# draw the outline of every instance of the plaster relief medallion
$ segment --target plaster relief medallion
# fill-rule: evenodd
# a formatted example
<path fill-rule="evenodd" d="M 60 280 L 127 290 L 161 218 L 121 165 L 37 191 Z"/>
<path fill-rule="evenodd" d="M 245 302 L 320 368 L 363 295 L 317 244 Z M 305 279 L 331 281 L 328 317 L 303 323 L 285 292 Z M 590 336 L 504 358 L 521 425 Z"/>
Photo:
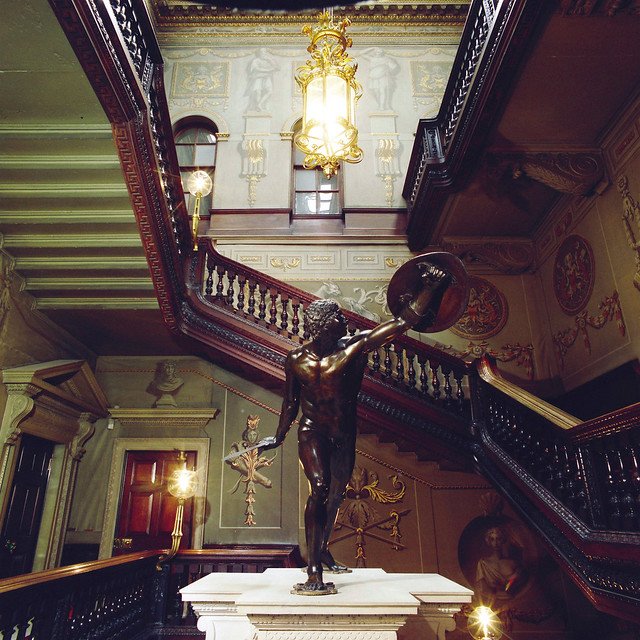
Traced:
<path fill-rule="evenodd" d="M 500 290 L 487 280 L 474 276 L 470 276 L 470 294 L 468 307 L 456 324 L 451 327 L 451 331 L 457 335 L 469 339 L 484 339 L 494 335 L 502 329 L 508 317 L 508 307 L 506 299 Z"/>
<path fill-rule="evenodd" d="M 553 285 L 556 298 L 562 310 L 566 313 L 571 315 L 575 314 L 584 308 L 590 297 L 593 289 L 595 272 L 593 252 L 588 242 L 583 238 L 577 235 L 571 235 L 565 239 L 557 252 L 553 272 Z"/>

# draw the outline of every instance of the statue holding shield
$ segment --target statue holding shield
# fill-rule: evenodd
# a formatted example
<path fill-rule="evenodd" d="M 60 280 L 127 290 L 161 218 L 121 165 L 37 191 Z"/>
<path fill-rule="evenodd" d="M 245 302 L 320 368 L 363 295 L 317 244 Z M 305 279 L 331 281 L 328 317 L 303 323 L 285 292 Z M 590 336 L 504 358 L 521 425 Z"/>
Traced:
<path fill-rule="evenodd" d="M 298 436 L 299 457 L 310 484 L 310 493 L 305 510 L 305 532 L 308 558 L 307 581 L 295 587 L 296 592 L 310 595 L 335 593 L 332 583 L 323 582 L 323 565 L 329 572 L 338 573 L 350 570 L 337 564 L 327 547 L 354 466 L 357 425 L 357 400 L 369 352 L 383 346 L 411 328 L 427 332 L 442 331 L 456 322 L 466 307 L 468 296 L 468 280 L 464 267 L 458 258 L 448 253 L 437 252 L 423 255 L 409 261 L 396 272 L 389 285 L 388 300 L 390 308 L 396 317 L 371 330 L 348 336 L 346 320 L 337 304 L 331 300 L 316 300 L 305 309 L 304 320 L 312 341 L 290 351 L 285 364 L 286 382 L 281 414 L 275 437 L 265 438 L 260 444 L 259 453 L 280 446 L 301 409 Z"/>

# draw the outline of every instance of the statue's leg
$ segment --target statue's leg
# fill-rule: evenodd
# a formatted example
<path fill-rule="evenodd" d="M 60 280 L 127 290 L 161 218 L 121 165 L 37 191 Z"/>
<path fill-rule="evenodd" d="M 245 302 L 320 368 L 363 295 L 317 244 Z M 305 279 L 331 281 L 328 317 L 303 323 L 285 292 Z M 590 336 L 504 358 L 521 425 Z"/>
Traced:
<path fill-rule="evenodd" d="M 324 585 L 322 578 L 321 550 L 323 541 L 323 537 L 327 521 L 327 500 L 330 483 L 330 444 L 324 436 L 309 431 L 299 433 L 299 457 L 310 485 L 310 493 L 305 510 L 305 531 L 308 565 L 307 570 L 308 578 L 304 588 L 308 590 L 323 589 Z"/>
<path fill-rule="evenodd" d="M 321 552 L 321 560 L 331 571 L 338 572 L 348 571 L 347 567 L 338 564 L 334 559 L 328 548 L 328 542 L 336 522 L 339 510 L 344 500 L 347 486 L 352 474 L 355 462 L 355 443 L 343 441 L 332 446 L 331 467 L 331 482 L 327 502 L 327 517 L 323 537 Z"/>

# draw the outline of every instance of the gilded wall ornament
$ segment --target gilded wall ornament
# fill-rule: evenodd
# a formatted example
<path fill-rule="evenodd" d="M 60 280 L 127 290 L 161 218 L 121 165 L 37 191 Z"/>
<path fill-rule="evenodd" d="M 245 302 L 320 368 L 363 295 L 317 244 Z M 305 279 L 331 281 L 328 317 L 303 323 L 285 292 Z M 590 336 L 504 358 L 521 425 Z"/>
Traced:
<path fill-rule="evenodd" d="M 608 322 L 615 320 L 621 335 L 625 335 L 626 329 L 617 290 L 610 297 L 606 297 L 598 306 L 600 314 L 593 316 L 589 315 L 587 311 L 583 310 L 574 317 L 574 326 L 557 332 L 551 337 L 557 354 L 561 369 L 564 369 L 564 358 L 569 348 L 575 344 L 578 335 L 582 335 L 584 345 L 588 353 L 591 354 L 591 345 L 588 333 L 588 326 L 599 330 Z"/>
<path fill-rule="evenodd" d="M 556 298 L 562 310 L 568 314 L 575 314 L 585 307 L 592 293 L 595 275 L 595 270 L 593 253 L 590 245 L 585 239 L 578 235 L 571 235 L 565 239 L 557 251 L 553 271 L 553 285 Z"/>
<path fill-rule="evenodd" d="M 221 104 L 226 108 L 228 103 L 229 83 L 229 66 L 227 62 L 202 61 L 198 62 L 185 62 L 175 62 L 170 92 L 170 98 L 175 104 L 197 108 L 209 107 Z"/>
<path fill-rule="evenodd" d="M 436 113 L 440 106 L 442 98 L 452 67 L 452 61 L 411 61 L 410 65 L 413 93 L 414 108 L 417 110 L 421 106 L 426 108 L 426 114 Z"/>
<path fill-rule="evenodd" d="M 398 144 L 396 140 L 391 138 L 382 138 L 378 140 L 376 152 L 377 168 L 376 174 L 382 179 L 385 186 L 385 200 L 390 207 L 394 200 L 394 183 L 401 174 L 398 163 L 397 154 Z"/>
<path fill-rule="evenodd" d="M 622 218 L 628 243 L 635 254 L 636 271 L 633 278 L 634 286 L 640 290 L 640 205 L 630 194 L 628 177 L 622 174 L 617 181 L 617 186 L 620 194 L 623 200 L 623 213 Z"/>
<path fill-rule="evenodd" d="M 226 461 L 229 466 L 240 473 L 240 477 L 229 493 L 235 493 L 243 483 L 246 507 L 244 525 L 251 526 L 256 524 L 254 507 L 257 484 L 269 489 L 273 487 L 272 481 L 258 470 L 272 465 L 277 456 L 276 454 L 271 458 L 259 455 L 257 448 Z M 260 420 L 258 416 L 248 415 L 246 428 L 242 435 L 242 441 L 232 443 L 229 453 L 240 451 L 257 443 L 259 439 L 258 425 Z"/>
<path fill-rule="evenodd" d="M 380 514 L 373 504 L 394 504 L 402 502 L 407 488 L 397 475 L 388 476 L 392 483 L 392 490 L 382 488 L 377 474 L 369 471 L 364 467 L 356 465 L 346 491 L 346 499 L 339 513 L 334 532 L 340 532 L 332 538 L 329 545 L 355 537 L 355 567 L 366 567 L 365 545 L 367 537 L 383 542 L 397 551 L 407 548 L 401 543 L 400 518 L 411 511 L 393 509 L 385 515 Z M 376 530 L 389 531 L 388 537 L 380 535 Z"/>
<path fill-rule="evenodd" d="M 241 175 L 248 181 L 248 202 L 250 207 L 254 207 L 257 197 L 257 186 L 259 182 L 266 174 L 266 151 L 262 137 L 246 137 L 242 146 L 242 170 Z"/>
<path fill-rule="evenodd" d="M 500 290 L 488 280 L 474 276 L 470 276 L 470 293 L 468 307 L 456 324 L 450 328 L 453 333 L 462 337 L 473 339 L 487 338 L 496 334 L 504 327 L 508 317 L 508 308 L 506 299 Z"/>

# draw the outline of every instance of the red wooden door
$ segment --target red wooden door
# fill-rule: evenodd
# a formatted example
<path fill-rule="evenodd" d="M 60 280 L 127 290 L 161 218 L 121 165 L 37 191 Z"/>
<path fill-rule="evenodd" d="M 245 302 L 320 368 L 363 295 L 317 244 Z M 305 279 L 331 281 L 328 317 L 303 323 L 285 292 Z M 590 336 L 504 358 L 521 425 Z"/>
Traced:
<path fill-rule="evenodd" d="M 24 433 L 21 437 L 17 461 L 12 484 L 9 494 L 9 501 L 0 539 L 0 579 L 31 572 L 36 548 L 50 468 L 50 462 L 54 446 L 54 442 Z"/>
<path fill-rule="evenodd" d="M 126 553 L 132 551 L 167 548 L 171 546 L 171 535 L 174 525 L 177 501 L 167 490 L 167 481 L 172 472 L 183 467 L 184 463 L 178 460 L 176 451 L 132 451 L 127 453 L 125 471 L 118 524 L 116 528 L 117 536 L 114 542 L 114 554 Z M 192 499 L 185 501 L 182 530 L 183 535 L 179 548 L 189 548 L 191 544 Z M 187 452 L 186 465 L 188 469 L 196 467 L 196 452 Z"/>

